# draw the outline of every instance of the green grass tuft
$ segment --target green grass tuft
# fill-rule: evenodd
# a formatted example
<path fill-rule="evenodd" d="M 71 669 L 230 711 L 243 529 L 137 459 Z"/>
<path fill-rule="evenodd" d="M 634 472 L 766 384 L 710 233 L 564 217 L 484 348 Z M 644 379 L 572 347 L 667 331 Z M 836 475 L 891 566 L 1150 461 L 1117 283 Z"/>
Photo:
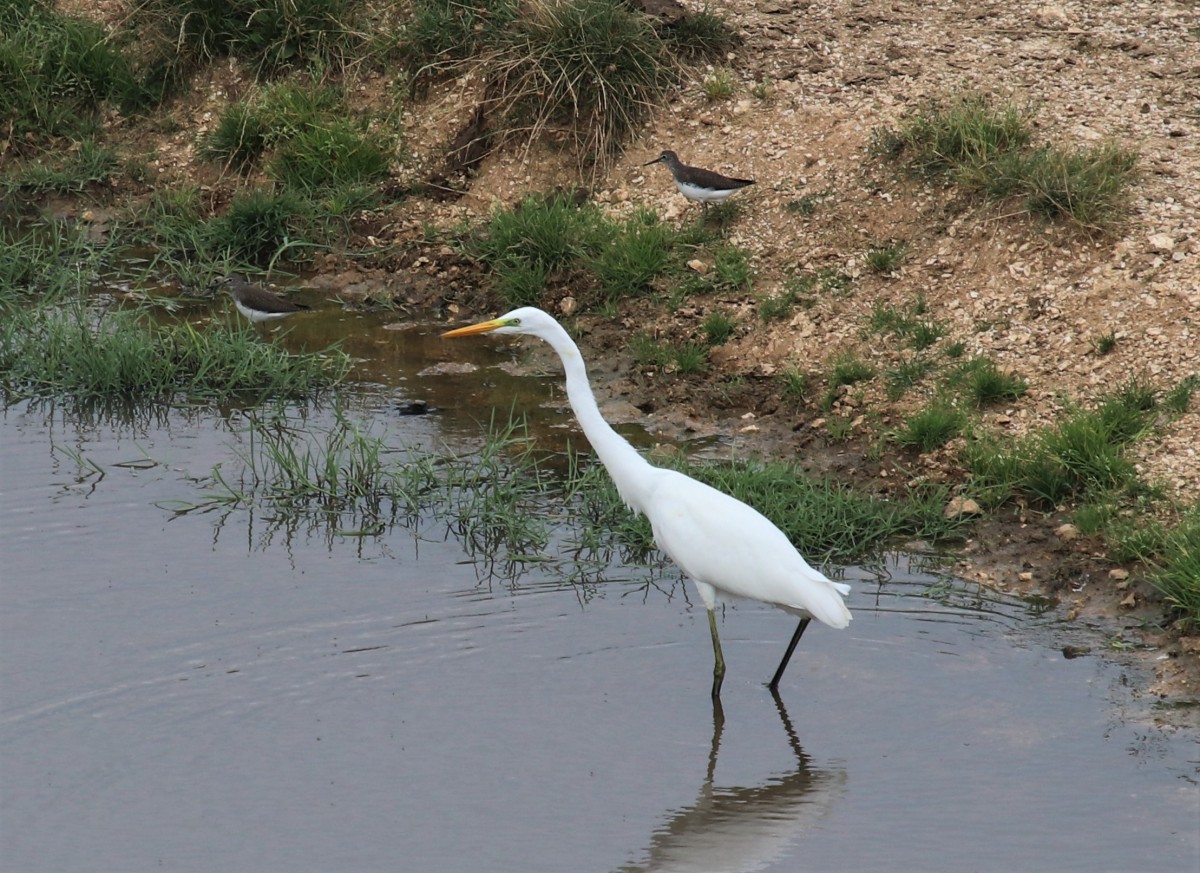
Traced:
<path fill-rule="evenodd" d="M 936 400 L 930 405 L 906 418 L 904 427 L 895 434 L 896 441 L 902 445 L 914 447 L 923 452 L 928 452 L 940 447 L 962 433 L 966 420 L 962 412 L 944 400 Z"/>
<path fill-rule="evenodd" d="M 910 387 L 920 383 L 925 377 L 936 368 L 936 364 L 928 358 L 918 355 L 901 362 L 885 373 L 888 397 L 893 400 L 899 400 Z"/>
<path fill-rule="evenodd" d="M 582 156 L 607 157 L 640 126 L 676 79 L 675 67 L 647 17 L 611 0 L 567 0 L 559 4 L 539 3 L 500 32 L 480 60 L 490 79 L 495 112 L 511 129 L 535 133 L 551 128 L 557 128 L 572 139 Z"/>
<path fill-rule="evenodd" d="M 661 33 L 663 40 L 675 55 L 689 60 L 712 59 L 724 58 L 727 53 L 741 43 L 737 33 L 726 23 L 725 19 L 706 8 L 699 12 L 685 12 L 679 19 L 664 28 Z"/>
<path fill-rule="evenodd" d="M 277 138 L 277 134 L 266 114 L 243 101 L 230 104 L 218 120 L 217 124 L 200 140 L 200 152 L 205 158 L 222 161 L 237 170 L 244 170 L 256 162 Z"/>
<path fill-rule="evenodd" d="M 93 134 L 105 105 L 130 107 L 137 99 L 138 87 L 132 66 L 101 26 L 91 21 L 55 12 L 52 4 L 31 0 L 25 3 L 8 1 L 0 5 L 0 114 L 5 142 L 19 148 L 29 141 L 37 142 L 49 137 L 83 137 Z"/>
<path fill-rule="evenodd" d="M 1177 526 L 1165 535 L 1162 550 L 1153 562 L 1150 580 L 1172 608 L 1180 617 L 1185 630 L 1200 630 L 1200 504 L 1193 507 Z"/>
<path fill-rule="evenodd" d="M 483 231 L 463 243 L 468 251 L 492 268 L 496 290 L 510 305 L 538 304 L 548 285 L 572 283 L 572 292 L 585 307 L 609 305 L 625 297 L 645 294 L 652 290 L 654 281 L 674 268 L 676 233 L 649 210 L 638 210 L 624 220 L 609 219 L 594 203 L 577 204 L 565 194 L 545 197 L 528 197 L 514 208 L 495 210 Z"/>
<path fill-rule="evenodd" d="M 909 250 L 908 243 L 901 241 L 892 241 L 870 247 L 865 256 L 866 261 L 871 270 L 882 275 L 888 275 L 894 273 L 907 255 Z"/>
<path fill-rule="evenodd" d="M 355 186 L 382 181 L 389 175 L 389 149 L 375 137 L 369 136 L 355 124 L 345 120 L 335 120 L 319 127 L 309 127 L 282 143 L 270 166 L 270 173 L 285 186 L 308 189 Z"/>
<path fill-rule="evenodd" d="M 706 99 L 710 102 L 729 99 L 734 93 L 736 81 L 733 71 L 725 67 L 718 67 L 704 77 L 701 88 Z"/>
<path fill-rule="evenodd" d="M 653 281 L 665 273 L 671 264 L 674 233 L 668 226 L 660 222 L 655 214 L 647 210 L 640 210 L 622 224 L 612 228 L 613 236 L 587 264 L 599 282 L 601 297 L 607 302 L 613 302 L 624 297 L 641 294 L 649 290 Z M 602 226 L 608 220 L 600 219 Z"/>
<path fill-rule="evenodd" d="M 802 402 L 807 400 L 811 386 L 811 376 L 797 367 L 784 368 L 779 377 L 783 385 L 783 396 L 790 397 Z"/>
<path fill-rule="evenodd" d="M 76 400 L 95 401 L 171 402 L 180 399 L 228 400 L 236 398 L 307 397 L 340 381 L 349 370 L 349 357 L 332 349 L 320 354 L 292 355 L 276 346 L 261 342 L 255 332 L 230 321 L 202 331 L 187 323 L 158 325 L 137 311 L 110 312 L 99 324 L 81 307 L 63 309 L 42 307 L 14 311 L 0 326 L 0 366 L 6 392 L 70 397 Z"/>
<path fill-rule="evenodd" d="M 726 312 L 719 310 L 714 310 L 705 317 L 702 326 L 706 341 L 711 346 L 723 345 L 732 337 L 736 329 L 737 323 L 735 319 Z"/>
<path fill-rule="evenodd" d="M 956 367 L 949 380 L 952 385 L 957 385 L 962 387 L 969 402 L 976 406 L 984 406 L 1004 400 L 1013 400 L 1023 396 L 1027 388 L 1027 383 L 1016 375 L 1000 371 L 991 360 L 980 358 L 966 361 Z"/>
<path fill-rule="evenodd" d="M 143 65 L 159 79 L 164 93 L 178 86 L 184 74 L 213 58 L 233 56 L 246 60 L 258 76 L 270 77 L 284 71 L 314 65 L 333 70 L 342 70 L 356 57 L 361 57 L 368 42 L 367 32 L 380 26 L 374 21 L 371 27 L 357 20 L 365 4 L 358 0 L 140 0 L 129 22 L 137 37 Z"/>
<path fill-rule="evenodd" d="M 715 256 L 714 287 L 719 290 L 732 291 L 749 289 L 752 283 L 753 271 L 750 254 L 747 250 L 735 245 L 724 245 L 717 249 Z"/>
<path fill-rule="evenodd" d="M 1015 443 L 1003 444 L 994 437 L 982 437 L 968 441 L 963 458 L 977 485 L 1003 498 L 1012 493 L 1026 494 L 1045 506 L 1054 507 L 1071 499 L 1086 500 L 1092 495 L 1131 493 L 1139 489 L 1135 467 L 1125 454 L 1124 447 L 1151 427 L 1155 405 L 1148 406 L 1144 386 L 1135 380 L 1116 393 L 1105 398 L 1093 409 L 1076 411 L 1046 430 L 1038 431 Z"/>
<path fill-rule="evenodd" d="M 223 254 L 225 260 L 243 261 L 262 265 L 267 264 L 292 247 L 302 236 L 300 230 L 304 217 L 310 214 L 310 206 L 298 194 L 288 191 L 278 192 L 261 189 L 252 189 L 234 197 L 225 213 L 212 219 L 208 224 L 207 237 L 213 249 Z"/>
<path fill-rule="evenodd" d="M 121 169 L 121 163 L 115 150 L 98 145 L 92 138 L 81 140 L 78 146 L 65 155 L 57 156 L 48 163 L 34 162 L 23 165 L 0 180 L 0 188 L 35 193 L 82 193 L 92 186 L 108 182 Z"/>
<path fill-rule="evenodd" d="M 1137 153 L 1111 142 L 1066 151 L 1052 145 L 1032 146 L 1032 112 L 1009 103 L 996 106 L 980 95 L 966 94 L 913 113 L 896 128 L 875 132 L 875 151 L 906 162 L 914 171 L 926 175 L 944 175 L 968 190 L 993 200 L 1018 197 L 1028 212 L 1054 219 L 1068 219 L 1086 228 L 1103 228 L 1116 223 L 1124 212 L 1128 188 L 1136 173 Z"/>

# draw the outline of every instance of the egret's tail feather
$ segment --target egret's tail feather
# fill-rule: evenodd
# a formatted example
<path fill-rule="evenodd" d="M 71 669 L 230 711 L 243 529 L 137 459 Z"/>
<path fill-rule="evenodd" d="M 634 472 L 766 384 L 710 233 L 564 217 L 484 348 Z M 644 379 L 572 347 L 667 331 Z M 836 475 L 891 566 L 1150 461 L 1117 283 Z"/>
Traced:
<path fill-rule="evenodd" d="M 831 582 L 827 587 L 823 586 L 818 595 L 811 598 L 812 602 L 807 607 L 808 612 L 819 621 L 826 625 L 836 629 L 842 629 L 847 627 L 852 618 L 852 614 L 846 606 L 843 597 L 850 592 L 850 586 L 844 583 Z"/>

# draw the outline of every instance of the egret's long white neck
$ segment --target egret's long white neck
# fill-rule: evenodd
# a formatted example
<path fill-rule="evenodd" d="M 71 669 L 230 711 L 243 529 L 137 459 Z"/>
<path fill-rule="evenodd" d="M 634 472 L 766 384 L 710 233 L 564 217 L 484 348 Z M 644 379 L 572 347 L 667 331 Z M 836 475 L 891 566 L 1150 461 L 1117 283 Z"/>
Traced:
<path fill-rule="evenodd" d="M 565 374 L 568 400 L 583 431 L 613 480 L 624 502 L 636 511 L 642 511 L 642 497 L 648 474 L 653 468 L 632 445 L 617 433 L 601 415 L 589 383 L 585 364 L 576 344 L 561 326 L 555 325 L 558 329 L 545 338 L 558 354 L 562 362 Z"/>

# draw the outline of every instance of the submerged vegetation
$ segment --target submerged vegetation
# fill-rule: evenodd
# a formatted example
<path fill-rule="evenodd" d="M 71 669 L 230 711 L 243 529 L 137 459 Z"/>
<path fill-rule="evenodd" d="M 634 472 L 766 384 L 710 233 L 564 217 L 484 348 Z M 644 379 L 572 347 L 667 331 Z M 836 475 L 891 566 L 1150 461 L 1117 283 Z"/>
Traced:
<path fill-rule="evenodd" d="M 567 579 L 598 578 L 614 553 L 627 561 L 665 563 L 665 557 L 652 558 L 653 540 L 648 522 L 626 508 L 601 465 L 572 452 L 558 456 L 537 451 L 519 423 L 493 427 L 484 447 L 464 454 L 398 451 L 388 448 L 386 436 L 340 412 L 328 429 L 300 428 L 280 415 L 252 418 L 244 434 L 238 470 L 215 469 L 201 498 L 164 507 L 180 512 L 219 507 L 266 505 L 300 523 L 306 518 L 327 525 L 330 533 L 373 535 L 395 525 L 412 526 L 429 519 L 444 521 L 476 557 L 497 565 L 556 564 Z M 677 460 L 675 467 L 749 502 L 774 521 L 814 561 L 872 559 L 905 537 L 941 543 L 961 536 L 964 520 L 944 517 L 945 492 L 939 489 L 916 490 L 905 500 L 883 500 L 828 480 L 814 479 L 790 464 L 747 462 L 699 465 Z"/>

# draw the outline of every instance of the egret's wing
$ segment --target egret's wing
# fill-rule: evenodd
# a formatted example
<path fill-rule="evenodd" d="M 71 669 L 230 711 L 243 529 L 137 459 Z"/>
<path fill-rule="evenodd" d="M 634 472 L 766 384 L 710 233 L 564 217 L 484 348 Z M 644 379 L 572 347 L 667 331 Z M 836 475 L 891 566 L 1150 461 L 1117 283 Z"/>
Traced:
<path fill-rule="evenodd" d="M 665 474 L 649 495 L 646 508 L 658 544 L 692 580 L 709 584 L 727 595 L 757 599 L 786 608 L 802 610 L 835 627 L 843 627 L 850 619 L 837 586 L 808 564 L 778 527 L 750 506 L 707 485 L 675 471 L 661 471 Z"/>

